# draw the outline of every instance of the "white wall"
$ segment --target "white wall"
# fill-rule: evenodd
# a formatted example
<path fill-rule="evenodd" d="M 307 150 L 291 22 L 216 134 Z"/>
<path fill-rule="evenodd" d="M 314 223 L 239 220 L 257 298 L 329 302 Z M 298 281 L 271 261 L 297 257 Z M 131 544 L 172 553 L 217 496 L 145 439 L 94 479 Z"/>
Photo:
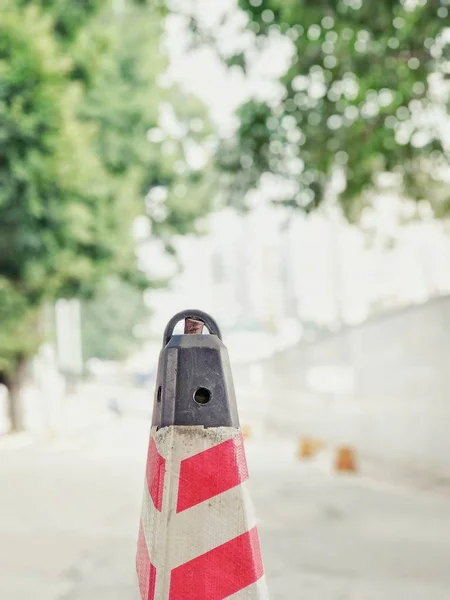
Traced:
<path fill-rule="evenodd" d="M 428 222 L 416 223 L 400 228 L 394 224 L 380 226 L 381 234 L 371 245 L 362 231 L 338 217 L 329 218 L 320 212 L 309 216 L 298 213 L 293 215 L 281 209 L 261 207 L 246 215 L 240 215 L 228 209 L 211 216 L 206 223 L 208 233 L 204 236 L 181 238 L 176 243 L 182 263 L 182 272 L 174 278 L 169 290 L 149 293 L 150 303 L 155 309 L 154 327 L 157 332 L 173 313 L 185 307 L 199 307 L 212 312 L 225 328 L 241 327 L 253 323 L 270 332 L 276 326 L 281 330 L 286 319 L 297 319 L 332 326 L 339 322 L 358 323 L 380 308 L 390 308 L 422 301 L 439 293 L 450 292 L 450 236 L 446 235 L 442 223 Z M 393 247 L 386 247 L 387 234 L 394 243 Z"/>
<path fill-rule="evenodd" d="M 333 444 L 353 444 L 363 455 L 381 460 L 392 467 L 399 467 L 439 476 L 450 476 L 450 371 L 448 367 L 450 363 L 450 297 L 443 297 L 419 306 L 393 312 L 383 317 L 372 319 L 357 327 L 350 327 L 309 344 L 304 343 L 259 363 L 264 376 L 258 391 L 254 393 L 265 407 L 270 397 L 270 409 L 265 415 L 266 427 L 291 436 L 306 434 L 318 436 Z M 237 375 L 242 386 L 247 372 L 243 368 Z"/>

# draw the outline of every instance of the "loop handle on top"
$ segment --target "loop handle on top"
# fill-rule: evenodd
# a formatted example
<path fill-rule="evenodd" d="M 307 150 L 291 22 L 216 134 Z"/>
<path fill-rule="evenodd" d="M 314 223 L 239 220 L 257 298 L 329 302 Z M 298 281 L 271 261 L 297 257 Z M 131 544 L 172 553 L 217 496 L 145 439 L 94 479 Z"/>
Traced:
<path fill-rule="evenodd" d="M 220 329 L 216 321 L 209 315 L 201 310 L 193 309 L 188 309 L 175 314 L 169 321 L 165 329 L 163 339 L 163 346 L 166 346 L 172 337 L 175 326 L 181 321 L 189 318 L 190 319 L 197 320 L 203 322 L 211 335 L 216 335 L 221 341 L 222 339 Z"/>

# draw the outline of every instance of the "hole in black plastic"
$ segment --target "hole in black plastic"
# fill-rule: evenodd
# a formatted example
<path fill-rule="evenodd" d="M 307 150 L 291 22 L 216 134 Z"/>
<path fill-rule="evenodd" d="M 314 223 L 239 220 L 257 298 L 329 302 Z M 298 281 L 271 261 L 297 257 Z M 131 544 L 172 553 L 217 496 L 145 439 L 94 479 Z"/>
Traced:
<path fill-rule="evenodd" d="M 157 401 L 158 403 L 161 402 L 162 388 L 161 386 L 158 387 L 157 396 Z"/>
<path fill-rule="evenodd" d="M 202 405 L 206 404 L 210 401 L 211 397 L 211 392 L 206 388 L 201 387 L 196 390 L 194 394 L 194 399 L 197 403 Z"/>

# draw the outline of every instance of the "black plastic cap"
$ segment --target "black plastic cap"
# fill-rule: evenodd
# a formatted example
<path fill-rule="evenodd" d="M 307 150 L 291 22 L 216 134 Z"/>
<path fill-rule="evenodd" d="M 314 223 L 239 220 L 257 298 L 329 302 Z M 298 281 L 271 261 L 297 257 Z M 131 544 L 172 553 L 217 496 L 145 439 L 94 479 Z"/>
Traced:
<path fill-rule="evenodd" d="M 152 425 L 161 428 L 173 425 L 215 427 L 223 426 L 239 428 L 239 422 L 234 388 L 227 350 L 220 338 L 220 332 L 213 319 L 199 311 L 185 311 L 171 319 L 165 333 L 165 345 L 160 353 L 154 404 Z M 171 336 L 175 323 L 184 318 L 190 316 L 200 317 L 211 332 L 209 335 L 189 334 Z"/>

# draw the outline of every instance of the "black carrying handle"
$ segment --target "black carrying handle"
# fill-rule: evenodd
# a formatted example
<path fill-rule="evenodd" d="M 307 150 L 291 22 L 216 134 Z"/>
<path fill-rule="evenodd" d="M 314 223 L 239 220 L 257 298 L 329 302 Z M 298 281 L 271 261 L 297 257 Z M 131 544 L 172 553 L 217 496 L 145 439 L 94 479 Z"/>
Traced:
<path fill-rule="evenodd" d="M 222 337 L 220 329 L 216 321 L 209 315 L 201 310 L 193 309 L 188 309 L 175 314 L 169 321 L 165 329 L 163 339 L 163 346 L 166 346 L 172 337 L 175 326 L 181 321 L 189 318 L 203 322 L 211 335 L 216 335 L 222 341 Z"/>

